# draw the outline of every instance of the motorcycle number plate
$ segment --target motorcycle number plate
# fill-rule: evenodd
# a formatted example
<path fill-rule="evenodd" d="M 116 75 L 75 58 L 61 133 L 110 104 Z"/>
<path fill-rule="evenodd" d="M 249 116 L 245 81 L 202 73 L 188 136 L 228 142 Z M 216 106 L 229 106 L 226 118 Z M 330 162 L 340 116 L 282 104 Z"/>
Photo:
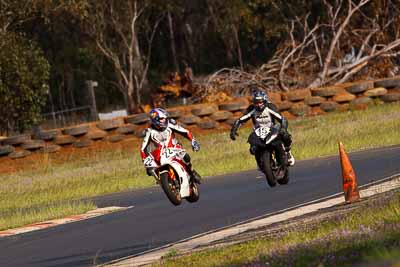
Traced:
<path fill-rule="evenodd" d="M 175 154 L 173 150 L 171 149 L 164 149 L 162 153 L 162 156 L 167 159 L 174 155 Z"/>
<path fill-rule="evenodd" d="M 270 131 L 270 128 L 264 127 L 260 127 L 255 130 L 257 136 L 261 138 L 262 139 L 266 138 Z"/>
<path fill-rule="evenodd" d="M 144 166 L 147 167 L 153 167 L 155 165 L 154 162 L 153 158 L 149 156 L 150 157 L 145 158 L 144 162 Z"/>

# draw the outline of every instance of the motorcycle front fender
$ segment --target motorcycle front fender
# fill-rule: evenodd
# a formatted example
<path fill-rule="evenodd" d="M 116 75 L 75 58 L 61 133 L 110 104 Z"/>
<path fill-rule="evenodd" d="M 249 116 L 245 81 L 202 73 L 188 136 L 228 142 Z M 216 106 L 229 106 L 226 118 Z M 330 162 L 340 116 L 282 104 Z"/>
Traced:
<path fill-rule="evenodd" d="M 279 133 L 279 129 L 278 129 L 274 127 L 272 127 L 271 130 L 270 134 L 266 137 L 265 142 L 266 145 L 270 144 L 272 142 L 278 137 Z"/>
<path fill-rule="evenodd" d="M 182 198 L 184 198 L 190 196 L 190 189 L 189 180 L 190 178 L 188 173 L 183 166 L 179 163 L 175 161 L 172 161 L 168 163 L 175 171 L 177 174 L 179 178 L 180 184 L 180 194 Z"/>

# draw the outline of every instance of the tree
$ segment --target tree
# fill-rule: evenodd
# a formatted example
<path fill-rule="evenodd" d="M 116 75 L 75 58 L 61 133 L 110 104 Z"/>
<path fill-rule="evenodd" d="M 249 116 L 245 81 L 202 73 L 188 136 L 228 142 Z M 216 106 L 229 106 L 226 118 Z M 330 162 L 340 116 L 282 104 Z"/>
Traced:
<path fill-rule="evenodd" d="M 41 50 L 36 44 L 13 32 L 0 33 L 0 119 L 0 133 L 8 133 L 12 131 L 22 132 L 39 121 L 42 107 L 45 103 L 48 91 L 48 83 L 50 67 Z"/>
<path fill-rule="evenodd" d="M 151 56 L 152 43 L 159 24 L 165 14 L 159 10 L 154 11 L 153 8 L 157 8 L 157 3 L 146 1 L 129 0 L 125 1 L 110 0 L 96 1 L 91 2 L 90 13 L 88 17 L 87 25 L 99 51 L 113 66 L 117 82 L 113 83 L 124 95 L 126 100 L 128 112 L 131 113 L 137 112 L 142 102 L 142 95 L 148 83 L 147 76 L 149 68 Z"/>

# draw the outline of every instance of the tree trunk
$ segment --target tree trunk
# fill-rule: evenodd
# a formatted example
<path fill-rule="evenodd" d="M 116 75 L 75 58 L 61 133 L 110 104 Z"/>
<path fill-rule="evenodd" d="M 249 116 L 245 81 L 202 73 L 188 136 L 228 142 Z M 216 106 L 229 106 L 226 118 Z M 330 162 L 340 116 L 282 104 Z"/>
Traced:
<path fill-rule="evenodd" d="M 189 65 L 196 65 L 195 51 L 195 47 L 193 45 L 192 37 L 193 31 L 190 25 L 191 24 L 186 23 L 185 26 L 184 34 L 186 42 L 186 45 L 187 47 L 190 60 Z"/>
<path fill-rule="evenodd" d="M 136 34 L 131 38 L 135 38 L 134 47 L 134 58 L 133 63 L 132 70 L 134 74 L 133 81 L 131 81 L 132 85 L 133 86 L 131 95 L 133 95 L 133 92 L 136 91 L 136 95 L 145 95 L 150 93 L 148 89 L 148 80 L 146 76 L 145 69 L 142 58 L 143 58 L 141 52 Z M 136 97 L 136 103 L 137 105 L 141 105 L 141 101 L 140 97 Z M 129 89 L 128 89 L 128 95 L 129 93 Z"/>
<path fill-rule="evenodd" d="M 168 17 L 169 29 L 170 37 L 171 49 L 174 65 L 176 73 L 177 72 L 179 72 L 179 65 L 178 63 L 176 50 L 174 33 L 173 22 L 171 14 L 171 12 L 168 12 Z"/>
<path fill-rule="evenodd" d="M 51 92 L 51 89 L 49 89 L 49 99 L 51 106 L 51 111 L 53 123 L 53 127 L 56 128 L 57 126 L 57 124 L 55 114 L 55 109 L 54 105 L 53 96 Z"/>
<path fill-rule="evenodd" d="M 66 64 L 65 68 L 64 69 L 64 83 L 70 99 L 71 103 L 71 107 L 74 108 L 76 107 L 76 103 L 74 95 L 74 75 L 73 70 L 70 64 Z"/>
<path fill-rule="evenodd" d="M 236 25 L 234 25 L 232 26 L 235 39 L 237 48 L 238 58 L 239 64 L 242 71 L 244 70 L 244 66 L 242 56 L 240 41 L 239 36 L 238 27 L 237 29 Z"/>
<path fill-rule="evenodd" d="M 232 63 L 233 62 L 234 54 L 232 50 L 234 50 L 233 48 L 232 39 L 227 36 L 226 35 L 222 29 L 221 31 L 220 23 L 219 23 L 217 15 L 215 13 L 214 9 L 212 5 L 212 1 L 207 1 L 208 8 L 211 16 L 211 19 L 214 25 L 215 29 L 220 35 L 223 42 L 225 46 L 226 50 L 227 61 L 230 63 Z"/>
<path fill-rule="evenodd" d="M 128 113 L 131 114 L 137 113 L 137 108 L 135 102 L 133 91 L 132 89 L 132 91 L 128 91 L 127 95 L 128 105 L 127 110 L 128 108 Z"/>

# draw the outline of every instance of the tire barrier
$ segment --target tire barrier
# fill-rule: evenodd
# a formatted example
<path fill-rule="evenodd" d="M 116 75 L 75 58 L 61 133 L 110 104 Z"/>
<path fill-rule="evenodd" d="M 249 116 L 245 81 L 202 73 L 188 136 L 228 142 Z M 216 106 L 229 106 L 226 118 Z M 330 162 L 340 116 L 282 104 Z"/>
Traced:
<path fill-rule="evenodd" d="M 343 91 L 344 91 L 342 87 L 336 86 L 329 86 L 331 87 L 314 88 L 310 89 L 311 91 L 312 96 L 328 97 L 332 97 L 337 94 Z"/>
<path fill-rule="evenodd" d="M 383 101 L 388 103 L 389 102 L 393 102 L 400 101 L 400 93 L 388 93 L 388 94 L 381 96 L 380 99 L 383 100 Z"/>
<path fill-rule="evenodd" d="M 101 121 L 95 125 L 100 129 L 106 131 L 108 131 L 116 129 L 121 126 L 124 125 L 124 119 L 120 119 L 122 118 L 118 119 L 113 119 Z"/>
<path fill-rule="evenodd" d="M 317 116 L 326 114 L 326 112 L 322 110 L 320 106 L 313 106 L 311 109 L 311 115 L 313 116 Z"/>
<path fill-rule="evenodd" d="M 213 120 L 205 119 L 207 120 L 203 120 L 201 121 L 196 125 L 201 129 L 213 129 L 217 127 L 218 126 L 218 122 L 217 122 Z"/>
<path fill-rule="evenodd" d="M 277 103 L 282 101 L 282 94 L 278 92 L 271 92 L 267 94 L 269 95 L 268 96 L 271 102 L 273 103 Z"/>
<path fill-rule="evenodd" d="M 242 104 L 237 102 L 233 102 L 231 103 L 224 103 L 219 105 L 219 109 L 223 111 L 232 111 L 232 112 L 240 110 L 242 108 Z"/>
<path fill-rule="evenodd" d="M 307 89 L 299 89 L 301 90 L 296 90 L 288 92 L 287 95 L 288 100 L 294 102 L 300 101 L 305 99 L 306 98 L 311 96 L 311 91 Z"/>
<path fill-rule="evenodd" d="M 134 125 L 130 124 L 126 124 L 121 126 L 116 130 L 117 133 L 122 134 L 126 134 L 126 135 L 130 134 L 134 134 L 134 133 L 136 129 L 136 127 Z"/>
<path fill-rule="evenodd" d="M 89 126 L 87 125 L 77 125 L 79 126 L 75 126 L 68 128 L 63 129 L 62 132 L 64 135 L 79 136 L 86 134 L 89 130 Z"/>
<path fill-rule="evenodd" d="M 201 121 L 201 118 L 197 116 L 191 115 L 187 115 L 185 116 L 184 116 L 179 119 L 178 118 L 178 122 L 180 122 L 186 125 L 191 125 L 196 124 Z"/>
<path fill-rule="evenodd" d="M 378 87 L 380 88 L 376 88 L 368 90 L 364 92 L 364 96 L 369 97 L 375 97 L 382 96 L 388 93 L 388 90 L 382 87 Z"/>
<path fill-rule="evenodd" d="M 201 106 L 199 107 L 193 108 L 191 111 L 193 115 L 201 117 L 203 116 L 207 116 L 212 114 L 218 111 L 218 106 L 216 105 L 206 105 L 202 107 Z"/>
<path fill-rule="evenodd" d="M 167 111 L 169 115 L 169 117 L 174 118 L 172 119 L 176 119 L 182 116 L 183 115 L 183 111 L 179 109 L 167 109 Z"/>
<path fill-rule="evenodd" d="M 49 141 L 54 140 L 56 136 L 60 134 L 61 131 L 59 130 L 48 130 L 46 131 L 41 131 L 35 134 L 34 137 L 36 139 L 44 140 L 45 141 Z"/>
<path fill-rule="evenodd" d="M 134 134 L 134 136 L 136 136 L 138 138 L 143 138 L 145 135 L 145 129 L 137 129 Z"/>
<path fill-rule="evenodd" d="M 19 151 L 15 151 L 8 155 L 11 159 L 17 159 L 26 157 L 30 155 L 32 153 L 29 151 L 25 150 L 21 150 Z"/>
<path fill-rule="evenodd" d="M 14 136 L 6 138 L 2 140 L 2 144 L 7 145 L 19 145 L 32 139 L 30 135 L 17 135 L 19 136 Z"/>
<path fill-rule="evenodd" d="M 356 95 L 346 92 L 342 92 L 338 94 L 334 96 L 333 96 L 332 100 L 338 103 L 344 103 L 349 102 L 355 99 L 356 97 Z"/>
<path fill-rule="evenodd" d="M 345 103 L 343 104 L 339 104 L 338 111 L 346 111 L 350 109 L 350 105 L 349 103 Z"/>
<path fill-rule="evenodd" d="M 363 96 L 363 97 L 356 98 L 349 103 L 352 105 L 367 105 L 372 104 L 373 101 L 372 98 Z"/>
<path fill-rule="evenodd" d="M 293 105 L 293 103 L 289 101 L 281 101 L 283 102 L 276 103 L 276 105 L 279 111 L 285 111 L 290 109 Z"/>
<path fill-rule="evenodd" d="M 8 137 L 0 140 L 0 159 L 5 158 L 17 159 L 27 157 L 36 153 L 55 153 L 69 147 L 76 149 L 84 149 L 102 143 L 110 145 L 132 138 L 143 138 L 145 134 L 144 129 L 148 126 L 149 118 L 146 112 L 118 118 L 71 126 L 61 129 L 40 130 L 30 134 L 24 134 Z M 373 104 L 400 102 L 400 76 L 390 78 L 368 81 L 362 81 L 318 88 L 294 90 L 285 93 L 277 92 L 268 92 L 269 97 L 283 115 L 289 119 L 293 119 L 304 116 L 311 116 L 322 115 L 336 111 L 345 111 L 351 109 L 364 109 Z M 168 113 L 179 123 L 192 129 L 208 130 L 213 129 L 227 129 L 242 115 L 250 103 L 252 97 L 241 97 L 228 102 L 218 103 L 204 103 L 167 109 Z"/>
<path fill-rule="evenodd" d="M 365 82 L 361 82 L 355 83 L 345 87 L 345 88 L 347 91 L 348 92 L 354 94 L 362 93 L 370 89 L 373 89 L 374 87 L 374 82 L 372 81 L 363 81 Z"/>
<path fill-rule="evenodd" d="M 307 105 L 302 102 L 298 103 L 297 103 L 292 106 L 289 111 L 290 113 L 296 116 L 300 116 L 300 117 L 308 115 L 311 111 L 311 107 Z"/>
<path fill-rule="evenodd" d="M 235 116 L 233 117 L 232 117 L 224 122 L 225 123 L 230 126 L 234 126 L 232 125 L 234 124 L 236 120 L 240 118 L 240 116 Z"/>
<path fill-rule="evenodd" d="M 387 89 L 400 88 L 400 76 L 398 76 L 396 77 L 390 78 L 378 80 L 374 81 L 374 87 L 382 87 Z"/>
<path fill-rule="evenodd" d="M 90 139 L 83 139 L 75 141 L 72 145 L 74 146 L 72 147 L 80 148 L 87 147 L 91 145 L 92 145 L 93 141 Z"/>
<path fill-rule="evenodd" d="M 15 148 L 11 145 L 6 145 L 4 146 L 0 146 L 0 157 L 2 156 L 6 156 L 11 153 L 15 151 Z"/>
<path fill-rule="evenodd" d="M 149 117 L 147 113 L 140 113 L 142 114 L 138 114 L 126 117 L 125 120 L 126 124 L 127 123 L 138 125 L 144 124 L 148 122 L 149 121 Z"/>
<path fill-rule="evenodd" d="M 224 121 L 228 119 L 234 115 L 230 112 L 225 110 L 219 110 L 221 111 L 217 111 L 210 116 L 210 119 L 220 122 L 220 121 Z"/>
<path fill-rule="evenodd" d="M 54 143 L 61 146 L 66 145 L 73 144 L 76 140 L 76 138 L 72 136 L 66 135 L 60 135 L 56 137 Z"/>
<path fill-rule="evenodd" d="M 42 140 L 30 140 L 21 144 L 21 148 L 25 149 L 26 150 L 36 150 L 44 147 L 45 146 L 45 142 Z"/>
<path fill-rule="evenodd" d="M 89 139 L 94 140 L 100 140 L 106 137 L 107 135 L 108 134 L 104 131 L 100 130 L 95 130 L 90 132 L 85 136 Z"/>
<path fill-rule="evenodd" d="M 118 134 L 116 135 L 108 136 L 104 139 L 109 142 L 114 143 L 118 142 L 124 139 L 125 139 L 125 135 Z"/>
<path fill-rule="evenodd" d="M 47 145 L 39 150 L 42 153 L 53 153 L 59 151 L 61 148 L 61 146 L 53 144 L 47 144 Z"/>
<path fill-rule="evenodd" d="M 319 96 L 309 96 L 305 98 L 304 102 L 306 105 L 313 106 L 317 106 L 326 101 L 327 100 L 323 97 Z"/>
<path fill-rule="evenodd" d="M 323 103 L 320 105 L 321 110 L 325 111 L 326 112 L 330 112 L 334 111 L 338 109 L 339 105 L 337 102 L 332 101 L 328 101 Z"/>

